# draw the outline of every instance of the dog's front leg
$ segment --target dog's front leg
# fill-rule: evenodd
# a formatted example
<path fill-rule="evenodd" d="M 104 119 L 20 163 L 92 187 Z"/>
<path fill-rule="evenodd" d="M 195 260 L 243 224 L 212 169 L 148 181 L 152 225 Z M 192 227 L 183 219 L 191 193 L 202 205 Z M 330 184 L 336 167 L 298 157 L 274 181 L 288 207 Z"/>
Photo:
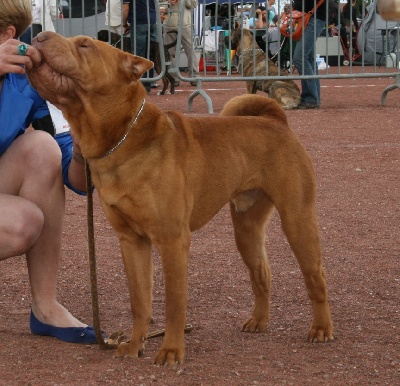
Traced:
<path fill-rule="evenodd" d="M 152 316 L 152 290 L 153 282 L 152 278 L 153 272 L 153 265 L 151 253 L 151 244 L 150 240 L 144 237 L 136 236 L 129 236 L 129 239 L 122 237 L 120 239 L 123 259 L 128 280 L 133 321 L 131 337 L 129 343 L 121 343 L 116 352 L 116 357 L 128 357 L 137 358 L 142 355 L 150 321 Z"/>
<path fill-rule="evenodd" d="M 169 239 L 158 246 L 161 255 L 165 280 L 166 300 L 166 325 L 165 336 L 161 347 L 155 358 L 155 363 L 159 365 L 167 364 L 174 365 L 177 363 L 183 363 L 185 354 L 184 331 L 186 320 L 187 294 L 187 281 L 188 259 L 190 240 L 190 231 L 188 231 L 173 240 Z"/>

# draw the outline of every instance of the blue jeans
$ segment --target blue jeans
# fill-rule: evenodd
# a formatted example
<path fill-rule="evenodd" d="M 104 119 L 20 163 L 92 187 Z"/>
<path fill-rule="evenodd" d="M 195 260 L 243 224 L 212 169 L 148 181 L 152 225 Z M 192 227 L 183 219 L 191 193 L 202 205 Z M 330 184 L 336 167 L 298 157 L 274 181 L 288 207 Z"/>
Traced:
<path fill-rule="evenodd" d="M 150 47 L 148 47 L 148 42 L 152 41 L 154 42 L 158 42 L 157 27 L 155 24 L 137 24 L 134 32 L 132 27 L 130 32 L 131 42 L 131 52 L 135 55 L 145 58 L 149 59 L 149 54 Z M 153 78 L 154 76 L 154 72 L 151 68 L 148 73 L 143 75 L 143 77 L 148 78 L 148 77 Z M 147 91 L 151 90 L 150 83 L 146 82 L 144 85 Z"/>
<path fill-rule="evenodd" d="M 306 27 L 302 36 L 296 45 L 293 56 L 293 62 L 300 75 L 318 75 L 318 70 L 315 64 L 316 59 L 315 56 L 315 46 L 316 40 L 320 35 L 325 26 L 326 22 L 313 16 Z M 302 89 L 301 96 L 301 103 L 311 105 L 320 105 L 320 83 L 319 79 L 302 79 L 301 82 Z M 304 59 L 303 56 L 303 49 L 304 51 Z"/>

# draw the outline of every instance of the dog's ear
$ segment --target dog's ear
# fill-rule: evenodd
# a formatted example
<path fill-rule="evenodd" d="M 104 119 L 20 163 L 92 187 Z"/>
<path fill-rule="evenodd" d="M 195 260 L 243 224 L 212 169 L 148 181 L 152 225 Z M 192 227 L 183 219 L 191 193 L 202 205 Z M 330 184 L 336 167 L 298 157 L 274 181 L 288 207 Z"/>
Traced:
<path fill-rule="evenodd" d="M 136 78 L 134 79 L 139 79 L 145 72 L 149 70 L 154 66 L 153 62 L 144 58 L 134 55 L 130 54 L 126 54 L 126 59 L 125 64 L 128 68 L 127 69 L 131 75 L 132 75 Z"/>

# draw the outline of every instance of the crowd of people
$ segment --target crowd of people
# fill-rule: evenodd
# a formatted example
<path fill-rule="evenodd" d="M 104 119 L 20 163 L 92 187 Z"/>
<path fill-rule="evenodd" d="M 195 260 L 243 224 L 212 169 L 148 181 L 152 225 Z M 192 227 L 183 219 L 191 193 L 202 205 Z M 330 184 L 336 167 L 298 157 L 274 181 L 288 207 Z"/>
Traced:
<path fill-rule="evenodd" d="M 315 1 L 317 0 L 293 0 L 291 4 L 287 4 L 283 12 L 289 13 L 293 10 L 304 12 L 309 12 L 315 9 L 315 17 L 311 17 L 299 41 L 295 42 L 292 55 L 294 67 L 300 75 L 318 75 L 318 69 L 316 62 L 315 46 L 317 38 L 321 35 L 323 30 L 327 28 L 339 11 L 339 5 L 331 0 Z M 277 13 L 275 7 L 275 0 L 268 0 L 266 7 L 262 6 L 258 6 L 255 12 L 255 17 L 249 19 L 249 27 L 258 30 L 265 30 L 266 32 L 262 37 L 262 41 L 256 32 L 256 40 L 261 48 L 268 53 L 270 57 L 274 57 L 278 51 L 282 48 L 282 41 L 278 30 L 280 17 Z M 320 82 L 318 78 L 313 79 L 301 79 L 301 102 L 298 107 L 300 109 L 315 109 L 320 107 Z M 348 40 L 351 35 L 355 36 L 355 32 L 358 28 L 356 0 L 347 0 L 342 12 L 342 18 L 343 26 L 341 32 L 341 38 L 345 46 L 348 46 Z"/>
<path fill-rule="evenodd" d="M 172 43 L 174 39 L 176 39 L 175 35 L 169 32 L 181 30 L 181 37 L 182 47 L 188 59 L 188 73 L 190 78 L 194 78 L 198 76 L 199 71 L 199 67 L 194 50 L 193 43 L 193 25 L 192 10 L 198 6 L 198 0 L 185 0 L 185 7 L 183 17 L 183 23 L 181 27 L 179 24 L 179 15 L 180 1 L 184 0 L 169 0 L 170 6 L 167 16 L 164 22 L 164 44 L 168 45 Z M 176 45 L 169 50 L 173 64 L 175 62 L 176 50 Z M 175 83 L 179 85 L 179 80 L 176 79 Z M 197 85 L 193 81 L 193 85 Z"/>
<path fill-rule="evenodd" d="M 105 22 L 109 27 L 110 31 L 119 34 L 129 35 L 131 39 L 131 52 L 136 55 L 148 58 L 149 59 L 153 56 L 151 42 L 158 43 L 160 38 L 157 32 L 157 14 L 154 0 L 122 0 L 122 7 L 121 0 L 108 0 L 106 6 Z M 183 24 L 179 26 L 179 12 L 181 0 L 168 0 L 168 7 L 160 9 L 160 20 L 163 25 L 163 34 L 162 38 L 165 45 L 172 43 L 172 39 L 176 39 L 176 35 L 168 33 L 171 31 L 176 31 L 181 30 L 181 37 L 182 47 L 186 55 L 188 62 L 188 69 L 189 77 L 193 78 L 197 77 L 199 69 L 192 42 L 193 40 L 193 29 L 192 10 L 198 6 L 198 0 L 183 0 L 185 3 L 183 19 Z M 157 88 L 158 84 L 154 82 L 142 82 L 149 94 L 152 88 Z M 176 46 L 173 46 L 169 53 L 174 67 L 175 63 Z M 154 78 L 154 72 L 152 68 L 149 72 L 144 75 L 144 78 Z M 179 79 L 175 78 L 175 85 L 179 85 Z M 192 82 L 193 86 L 197 83 Z"/>
<path fill-rule="evenodd" d="M 321 1 L 306 0 L 304 1 L 293 1 L 288 5 L 290 13 L 291 9 L 308 12 L 318 5 L 315 13 L 316 17 L 311 19 L 293 53 L 293 64 L 300 75 L 314 75 L 319 72 L 315 65 L 315 46 L 316 40 L 326 26 L 326 21 L 330 19 L 326 11 L 332 8 L 332 0 Z M 175 37 L 170 31 L 181 30 L 182 47 L 188 59 L 188 67 L 189 77 L 197 77 L 199 69 L 193 46 L 193 9 L 198 6 L 198 0 L 168 0 L 168 9 L 163 8 L 161 17 L 163 21 L 163 38 L 164 44 L 170 44 Z M 156 16 L 154 0 L 138 0 L 134 2 L 130 0 L 124 0 L 123 16 L 116 17 L 115 20 L 124 23 L 125 32 L 127 32 L 132 24 L 137 26 L 137 32 L 130 28 L 132 47 L 132 52 L 141 56 L 150 57 L 149 48 L 145 42 L 158 40 L 156 29 Z M 280 16 L 276 9 L 276 0 L 268 0 L 264 6 L 257 6 L 252 17 L 248 19 L 247 27 L 262 32 L 262 34 L 256 32 L 256 39 L 259 45 L 264 51 L 268 51 L 269 57 L 275 57 L 282 46 L 280 38 L 279 27 Z M 319 80 L 315 79 L 301 80 L 302 88 L 302 101 L 298 108 L 319 108 L 320 102 Z M 227 28 L 231 28 L 229 18 L 234 17 L 234 11 L 224 4 L 211 6 L 207 10 L 214 19 L 214 24 L 221 23 L 222 16 L 226 10 Z M 357 14 L 355 6 L 355 0 L 349 0 L 343 10 L 343 18 L 346 31 L 348 31 L 351 24 L 357 29 Z M 183 25 L 179 25 L 179 13 L 181 1 L 185 2 L 183 21 Z M 174 67 L 176 47 L 169 50 Z M 158 87 L 154 82 L 144 84 L 149 93 L 151 87 Z M 118 0 L 108 0 L 110 12 Z M 155 75 L 150 71 L 146 76 L 151 78 Z M 175 84 L 179 85 L 179 79 L 175 79 Z M 347 44 L 347 37 L 342 37 L 345 41 Z M 136 21 L 133 20 L 133 15 L 136 15 Z"/>

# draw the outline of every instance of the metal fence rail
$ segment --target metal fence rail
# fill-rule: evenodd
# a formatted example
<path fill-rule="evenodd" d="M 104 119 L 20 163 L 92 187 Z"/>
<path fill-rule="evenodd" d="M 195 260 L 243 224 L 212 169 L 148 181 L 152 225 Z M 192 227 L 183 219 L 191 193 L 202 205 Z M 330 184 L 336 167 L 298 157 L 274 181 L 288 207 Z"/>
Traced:
<path fill-rule="evenodd" d="M 314 65 L 316 74 L 311 76 L 300 75 L 293 66 L 293 49 L 295 42 L 287 38 L 286 47 L 289 57 L 285 58 L 281 48 L 273 58 L 278 64 L 278 74 L 267 79 L 325 79 L 388 78 L 393 83 L 382 91 L 381 104 L 385 105 L 387 92 L 400 88 L 400 57 L 399 39 L 400 29 L 398 22 L 385 22 L 378 14 L 374 0 L 368 7 L 364 1 L 361 10 L 357 10 L 357 16 L 361 17 L 360 26 L 356 33 L 352 28 L 346 28 L 346 21 L 341 14 L 342 4 L 338 1 L 331 10 L 327 0 L 324 5 L 327 13 L 326 28 L 316 42 L 315 53 L 318 57 Z M 196 77 L 183 73 L 181 64 L 186 60 L 183 50 L 176 49 L 175 65 L 168 69 L 179 81 L 196 82 L 197 87 L 188 98 L 188 111 L 190 111 L 194 98 L 199 95 L 206 100 L 209 114 L 213 112 L 212 101 L 203 88 L 204 82 L 233 82 L 266 79 L 255 73 L 251 76 L 244 74 L 242 58 L 235 55 L 231 45 L 231 35 L 237 23 L 242 30 L 249 28 L 249 21 L 255 14 L 255 10 L 260 2 L 256 1 L 224 1 L 198 0 L 198 6 L 192 10 L 193 25 L 192 32 L 193 47 L 202 66 Z M 66 17 L 55 20 L 56 31 L 65 36 L 71 36 L 83 34 L 96 38 L 99 30 L 109 29 L 104 12 L 105 7 L 109 7 L 110 0 L 106 4 L 101 0 L 78 0 L 82 7 L 79 15 L 85 15 L 91 9 L 93 14 L 79 18 Z M 161 72 L 143 81 L 152 82 L 161 79 L 170 63 L 165 61 L 163 38 L 163 26 L 161 22 L 160 7 L 169 8 L 169 2 L 154 0 L 157 21 L 156 25 L 161 59 Z M 271 29 L 257 30 L 253 29 L 253 49 L 258 51 L 260 38 L 268 43 L 272 33 Z M 177 12 L 182 26 L 186 1 L 182 0 Z M 288 1 L 276 0 L 275 9 L 279 16 Z M 64 5 L 64 10 L 75 4 L 75 13 L 77 1 L 71 0 L 63 0 L 59 3 Z M 182 34 L 179 28 L 177 36 L 177 47 L 181 47 Z M 265 69 L 272 65 L 268 58 L 268 49 L 265 53 Z M 332 26 L 332 10 L 336 11 L 335 26 Z M 147 56 L 150 57 L 150 37 L 147 46 Z M 137 31 L 135 19 L 130 29 Z M 281 44 L 282 38 L 278 28 L 278 40 Z M 326 65 L 324 70 L 320 62 L 323 58 Z M 151 0 L 146 0 L 147 11 Z M 69 9 L 68 15 L 73 16 L 73 10 Z"/>

